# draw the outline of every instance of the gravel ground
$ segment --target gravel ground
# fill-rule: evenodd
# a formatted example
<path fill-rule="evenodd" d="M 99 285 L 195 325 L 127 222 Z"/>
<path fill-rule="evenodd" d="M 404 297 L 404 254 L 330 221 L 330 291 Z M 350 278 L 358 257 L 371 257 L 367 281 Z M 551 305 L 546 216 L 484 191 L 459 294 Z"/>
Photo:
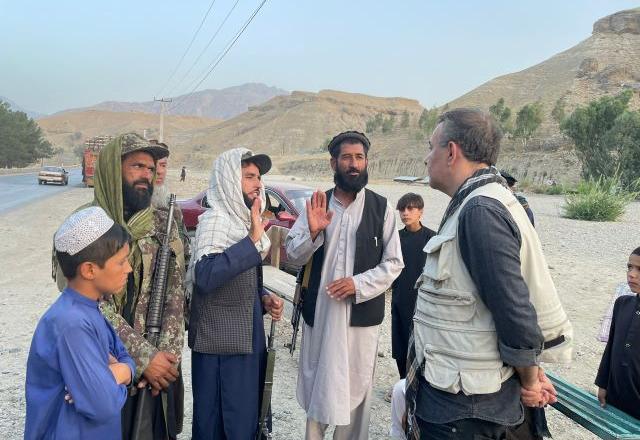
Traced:
<path fill-rule="evenodd" d="M 604 345 L 595 339 L 602 316 L 617 283 L 625 280 L 626 261 L 631 250 L 640 244 L 640 203 L 634 203 L 619 223 L 594 223 L 570 220 L 560 217 L 563 197 L 530 195 L 529 200 L 536 217 L 536 225 L 557 287 L 567 311 L 574 324 L 576 337 L 575 362 L 569 367 L 549 367 L 579 386 L 594 391 L 593 381 Z M 53 233 L 67 214 L 93 196 L 91 190 L 77 188 L 0 216 L 0 241 L 5 251 L 0 254 L 0 412 L 0 431 L 6 439 L 22 438 L 25 408 L 24 389 L 25 366 L 32 333 L 39 318 L 58 295 L 50 274 L 50 252 Z M 305 417 L 295 398 L 298 353 L 292 358 L 282 344 L 290 340 L 292 330 L 286 320 L 277 326 L 276 345 L 278 349 L 274 382 L 274 439 L 299 439 L 304 437 Z M 390 320 L 386 318 L 380 329 L 379 355 L 376 371 L 370 435 L 372 439 L 386 439 L 390 420 L 390 405 L 384 401 L 384 395 L 397 379 L 395 363 L 391 357 Z M 420 193 L 425 199 L 426 224 L 434 229 L 447 204 L 446 196 L 426 187 L 374 182 L 369 187 L 385 195 L 393 205 L 401 195 L 410 191 Z M 591 439 L 595 437 L 551 408 L 548 412 L 550 428 L 556 440 Z M 188 172 L 186 183 L 177 183 L 178 170 L 172 170 L 168 181 L 182 199 L 193 195 L 206 186 L 207 173 Z M 190 438 L 191 407 L 190 354 L 186 349 L 183 357 L 186 387 L 186 418 L 183 439 Z M 331 182 L 307 182 L 311 187 L 328 188 Z M 271 181 L 284 179 L 272 176 Z"/>

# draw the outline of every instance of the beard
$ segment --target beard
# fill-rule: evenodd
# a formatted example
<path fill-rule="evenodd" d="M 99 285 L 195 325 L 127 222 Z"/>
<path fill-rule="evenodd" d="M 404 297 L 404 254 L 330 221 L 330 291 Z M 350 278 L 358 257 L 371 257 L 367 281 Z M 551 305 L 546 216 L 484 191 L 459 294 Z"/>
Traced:
<path fill-rule="evenodd" d="M 131 186 L 126 181 L 122 181 L 124 207 L 125 211 L 131 215 L 135 214 L 137 212 L 147 208 L 150 206 L 153 191 L 153 187 L 152 183 L 145 179 L 140 179 L 136 181 L 135 180 Z M 134 186 L 140 183 L 144 183 L 148 185 L 148 187 L 143 189 L 139 189 Z"/>
<path fill-rule="evenodd" d="M 252 209 L 253 201 L 248 196 L 248 195 L 243 192 L 243 199 L 245 204 L 250 211 Z"/>
<path fill-rule="evenodd" d="M 163 183 L 162 185 L 153 187 L 151 199 L 151 205 L 156 208 L 169 208 L 169 200 L 170 192 L 167 185 Z"/>
<path fill-rule="evenodd" d="M 368 183 L 368 172 L 366 168 L 359 172 L 358 176 L 351 176 L 347 173 L 359 171 L 355 168 L 351 168 L 343 172 L 337 169 L 334 174 L 334 182 L 342 191 L 353 193 L 357 193 L 363 189 Z"/>

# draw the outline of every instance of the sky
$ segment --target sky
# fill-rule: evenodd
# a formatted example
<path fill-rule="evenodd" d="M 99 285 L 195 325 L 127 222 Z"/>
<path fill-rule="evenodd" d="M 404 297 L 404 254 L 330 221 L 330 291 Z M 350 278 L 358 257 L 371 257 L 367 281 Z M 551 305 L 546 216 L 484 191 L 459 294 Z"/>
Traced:
<path fill-rule="evenodd" d="M 423 106 L 441 105 L 500 75 L 525 69 L 577 44 L 591 35 L 594 21 L 615 12 L 640 6 L 639 1 L 615 0 L 459 1 L 411 0 L 267 0 L 235 45 L 207 77 L 210 68 L 263 0 L 212 0 L 163 0 L 111 0 L 107 2 L 72 0 L 0 0 L 0 93 L 25 109 L 47 114 L 106 101 L 147 101 L 160 96 L 175 96 L 202 89 L 219 89 L 254 81 L 289 90 L 316 91 L 330 89 L 387 97 L 396 96 L 418 99 Z M 210 6 L 211 10 L 185 59 L 178 64 Z M 220 31 L 207 50 L 206 46 L 219 27 Z"/>

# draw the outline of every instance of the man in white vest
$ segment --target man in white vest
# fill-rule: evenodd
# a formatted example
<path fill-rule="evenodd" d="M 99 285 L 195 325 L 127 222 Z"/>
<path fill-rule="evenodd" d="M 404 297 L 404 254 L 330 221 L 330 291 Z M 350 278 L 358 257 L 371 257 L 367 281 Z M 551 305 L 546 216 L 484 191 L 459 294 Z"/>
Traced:
<path fill-rule="evenodd" d="M 523 406 L 543 406 L 555 400 L 555 390 L 538 365 L 539 361 L 566 362 L 571 359 L 572 328 L 558 298 L 544 258 L 539 240 L 524 210 L 494 166 L 498 157 L 501 134 L 496 121 L 487 113 L 474 109 L 456 109 L 442 114 L 429 141 L 430 150 L 426 159 L 431 187 L 452 197 L 436 235 L 424 246 L 427 258 L 419 286 L 409 358 L 411 365 L 407 377 L 407 398 L 410 438 L 447 439 L 504 439 L 509 428 L 523 422 Z"/>

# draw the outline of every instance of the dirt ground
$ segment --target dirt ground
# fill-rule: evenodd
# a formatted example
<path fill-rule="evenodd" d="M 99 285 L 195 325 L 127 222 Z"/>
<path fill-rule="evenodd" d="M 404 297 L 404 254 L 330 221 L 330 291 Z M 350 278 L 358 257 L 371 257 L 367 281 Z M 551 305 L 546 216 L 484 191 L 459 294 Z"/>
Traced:
<path fill-rule="evenodd" d="M 617 284 L 625 280 L 626 261 L 631 250 L 640 244 L 640 203 L 634 203 L 619 223 L 597 223 L 569 220 L 561 217 L 562 196 L 531 196 L 529 200 L 536 217 L 536 226 L 555 282 L 565 307 L 574 325 L 576 338 L 574 363 L 567 367 L 547 366 L 577 385 L 593 391 L 593 382 L 604 345 L 595 339 L 604 312 Z M 4 250 L 0 255 L 0 382 L 0 431 L 6 439 L 22 438 L 25 409 L 24 386 L 26 361 L 32 333 L 39 318 L 59 294 L 51 278 L 50 253 L 53 233 L 67 214 L 93 197 L 90 189 L 78 188 L 0 215 L 0 241 Z M 286 319 L 277 328 L 276 344 L 278 348 L 274 386 L 274 439 L 300 439 L 304 437 L 305 417 L 295 398 L 298 353 L 292 358 L 282 344 L 290 340 L 291 328 Z M 384 401 L 384 395 L 397 379 L 395 363 L 391 356 L 389 316 L 380 328 L 379 354 L 374 387 L 375 395 L 372 411 L 370 439 L 386 439 L 390 422 L 390 404 Z M 370 188 L 386 196 L 394 206 L 400 196 L 409 191 L 421 194 L 425 199 L 425 223 L 434 229 L 448 204 L 445 196 L 427 187 L 380 182 L 373 182 Z M 551 408 L 548 412 L 550 428 L 556 440 L 591 439 L 595 437 Z M 171 170 L 168 182 L 180 198 L 188 198 L 207 186 L 207 173 L 188 172 L 186 183 L 178 183 L 179 170 Z M 186 389 L 186 412 L 185 429 L 180 438 L 190 439 L 191 421 L 190 354 L 186 348 L 183 355 Z M 296 179 L 300 183 L 323 189 L 330 186 L 332 182 L 306 182 Z M 282 176 L 272 176 L 265 181 L 291 180 Z"/>

